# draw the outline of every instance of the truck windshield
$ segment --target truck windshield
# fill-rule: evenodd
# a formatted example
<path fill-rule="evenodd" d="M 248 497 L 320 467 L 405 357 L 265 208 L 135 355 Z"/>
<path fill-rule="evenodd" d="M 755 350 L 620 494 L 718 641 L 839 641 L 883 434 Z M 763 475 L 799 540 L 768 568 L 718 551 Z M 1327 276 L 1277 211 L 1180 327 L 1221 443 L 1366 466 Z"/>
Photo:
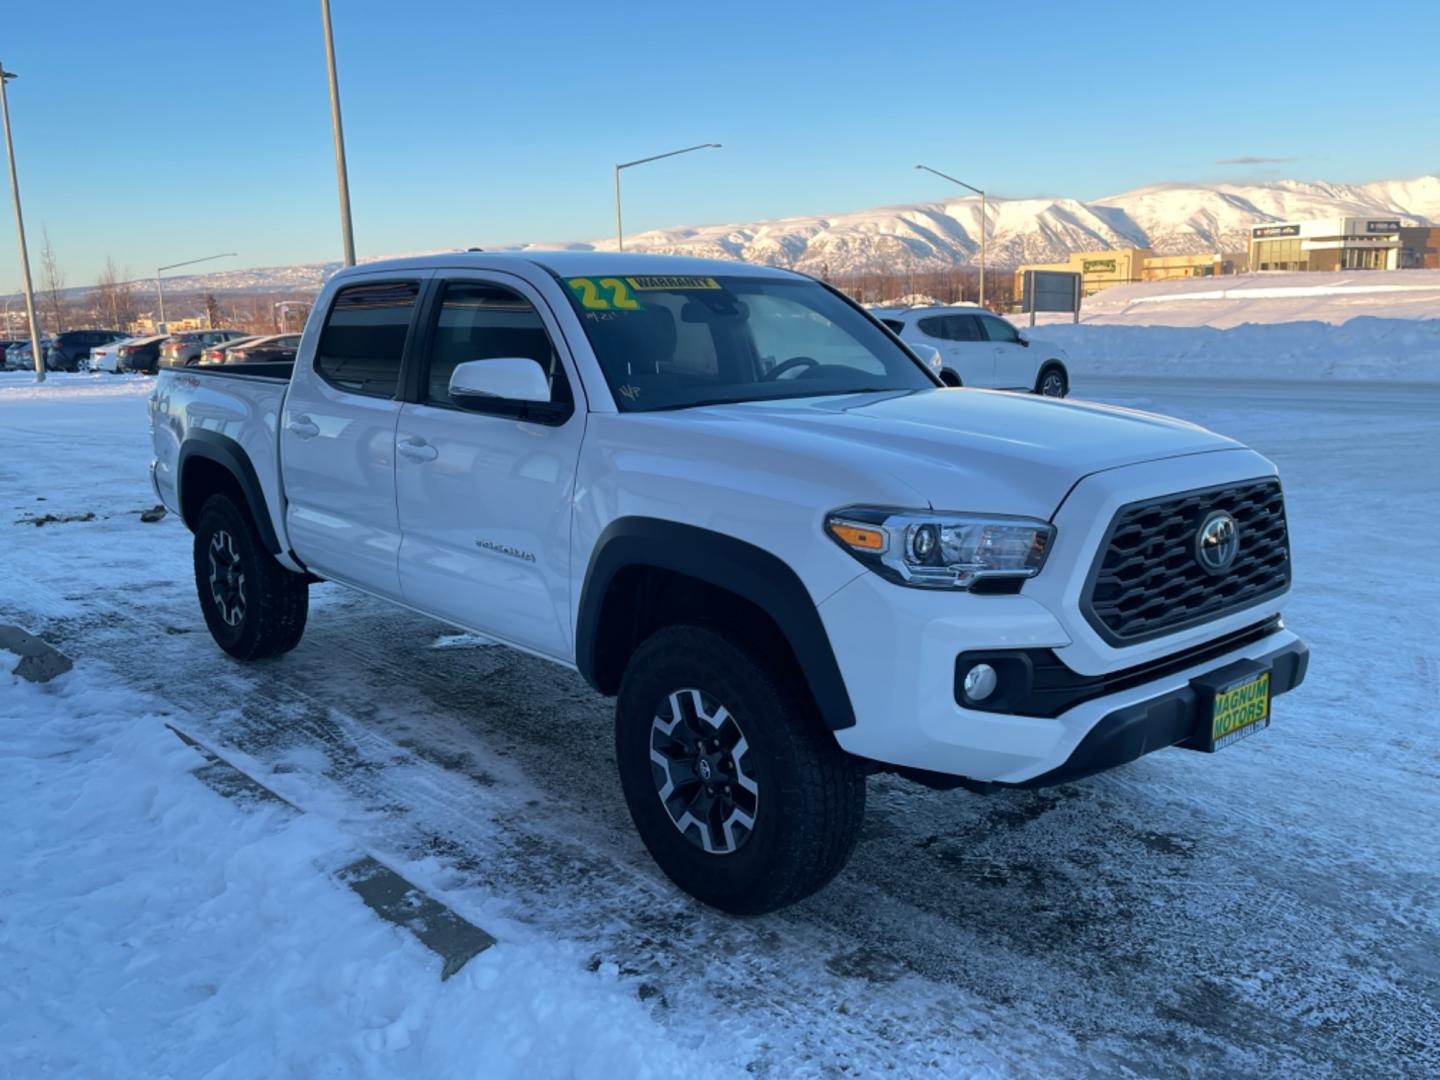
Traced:
<path fill-rule="evenodd" d="M 619 409 L 626 411 L 651 411 L 722 403 L 875 391 L 906 391 L 933 388 L 936 381 L 883 330 L 824 287 L 810 281 L 727 276 L 589 276 L 565 281 Z"/>

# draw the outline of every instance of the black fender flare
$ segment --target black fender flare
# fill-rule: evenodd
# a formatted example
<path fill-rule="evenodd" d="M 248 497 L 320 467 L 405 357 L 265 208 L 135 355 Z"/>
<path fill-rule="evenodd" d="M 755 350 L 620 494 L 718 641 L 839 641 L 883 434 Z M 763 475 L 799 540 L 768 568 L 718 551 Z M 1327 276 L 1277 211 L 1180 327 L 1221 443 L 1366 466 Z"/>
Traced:
<path fill-rule="evenodd" d="M 614 519 L 602 532 L 592 552 L 582 588 L 576 624 L 576 666 L 589 685 L 603 692 L 597 673 L 600 645 L 598 632 L 607 594 L 616 574 L 631 566 L 646 566 L 682 574 L 737 595 L 765 613 L 784 635 L 799 665 L 823 720 L 832 731 L 855 725 L 854 709 L 815 602 L 794 570 L 776 555 L 749 543 L 705 528 L 652 518 L 635 516 Z"/>
<path fill-rule="evenodd" d="M 188 432 L 180 447 L 177 466 L 177 494 L 182 518 L 193 530 L 200 507 L 187 507 L 184 503 L 184 478 L 188 464 L 195 459 L 203 459 L 219 465 L 231 474 L 239 488 L 266 549 L 273 555 L 281 555 L 282 549 L 273 527 L 258 476 L 248 455 L 237 441 L 221 433 L 206 429 L 196 429 Z"/>

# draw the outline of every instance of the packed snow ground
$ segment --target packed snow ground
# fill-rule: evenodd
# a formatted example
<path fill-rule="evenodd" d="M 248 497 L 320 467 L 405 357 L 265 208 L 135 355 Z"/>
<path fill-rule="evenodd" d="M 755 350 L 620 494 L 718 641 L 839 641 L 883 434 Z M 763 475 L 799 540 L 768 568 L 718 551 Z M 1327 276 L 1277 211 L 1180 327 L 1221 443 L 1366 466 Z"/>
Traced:
<path fill-rule="evenodd" d="M 150 505 L 144 378 L 56 377 L 40 389 L 15 373 L 0 378 L 0 618 L 39 633 L 77 659 L 77 669 L 42 688 L 0 679 L 0 1076 L 230 1076 L 771 1075 L 936 1071 L 943 1075 L 1434 1076 L 1440 1069 L 1440 891 L 1434 823 L 1440 816 L 1440 650 L 1433 629 L 1440 591 L 1433 537 L 1440 522 L 1440 388 L 1357 383 L 1255 383 L 1076 378 L 1076 394 L 1174 413 L 1244 439 L 1279 461 L 1287 484 L 1297 584 L 1286 618 L 1314 649 L 1309 682 L 1277 701 L 1271 730 L 1214 757 L 1170 750 L 1085 782 L 1041 792 L 933 793 L 890 778 L 873 780 L 865 839 L 842 877 L 813 900 L 762 920 L 734 920 L 696 906 L 665 883 L 633 835 L 613 774 L 608 705 L 570 674 L 332 585 L 315 588 L 307 638 L 285 659 L 248 667 L 231 662 L 209 642 L 192 593 L 188 532 L 174 519 L 143 525 L 137 512 Z M 362 850 L 373 854 L 496 935 L 501 943 L 441 984 L 438 958 L 372 914 L 326 872 Z M 223 800 L 188 774 L 199 760 L 162 726 L 166 721 L 194 732 L 308 812 L 301 818 Z"/>

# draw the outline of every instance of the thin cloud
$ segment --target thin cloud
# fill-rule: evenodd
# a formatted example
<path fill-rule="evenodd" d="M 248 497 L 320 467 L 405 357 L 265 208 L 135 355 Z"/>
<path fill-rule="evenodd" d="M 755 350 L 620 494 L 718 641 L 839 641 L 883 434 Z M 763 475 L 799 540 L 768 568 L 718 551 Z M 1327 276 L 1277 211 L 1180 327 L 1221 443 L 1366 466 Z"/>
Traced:
<path fill-rule="evenodd" d="M 1215 164 L 1226 166 L 1246 166 L 1290 163 L 1299 159 L 1292 157 L 1242 156 L 1218 159 Z"/>

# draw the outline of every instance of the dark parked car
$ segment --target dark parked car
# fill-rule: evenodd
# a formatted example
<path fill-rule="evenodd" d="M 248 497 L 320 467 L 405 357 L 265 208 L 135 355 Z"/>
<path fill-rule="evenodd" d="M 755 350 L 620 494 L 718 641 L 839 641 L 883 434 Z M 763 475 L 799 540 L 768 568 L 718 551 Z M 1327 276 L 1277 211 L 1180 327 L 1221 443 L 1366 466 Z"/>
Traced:
<path fill-rule="evenodd" d="M 155 374 L 158 370 L 161 345 L 167 340 L 166 334 L 142 338 L 138 338 L 128 342 L 120 347 L 118 358 L 118 369 L 123 372 L 127 371 L 149 374 Z"/>
<path fill-rule="evenodd" d="M 72 330 L 57 334 L 46 352 L 45 365 L 48 370 L 72 372 L 81 370 L 82 364 L 88 361 L 91 348 L 122 339 L 127 336 L 122 332 L 110 330 Z"/>
<path fill-rule="evenodd" d="M 203 351 L 208 347 L 225 343 L 246 336 L 242 331 L 229 329 L 212 329 L 180 332 L 171 335 L 163 344 L 160 351 L 160 365 L 167 367 L 194 366 L 199 363 Z"/>
<path fill-rule="evenodd" d="M 302 335 L 298 332 L 257 338 L 228 351 L 224 363 L 294 362 Z"/>

